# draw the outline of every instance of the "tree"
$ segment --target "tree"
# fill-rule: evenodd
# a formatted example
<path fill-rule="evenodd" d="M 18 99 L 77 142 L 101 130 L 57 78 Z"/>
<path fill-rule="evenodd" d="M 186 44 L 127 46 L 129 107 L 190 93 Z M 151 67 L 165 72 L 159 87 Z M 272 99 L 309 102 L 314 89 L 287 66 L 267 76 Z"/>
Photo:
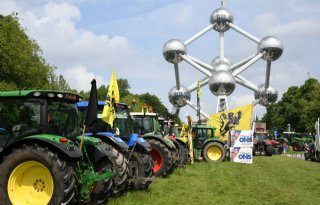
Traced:
<path fill-rule="evenodd" d="M 282 99 L 277 103 L 274 104 L 267 107 L 267 113 L 265 114 L 264 119 L 267 123 L 268 127 L 271 128 L 275 127 L 282 131 L 286 130 L 288 123 L 294 131 L 299 132 L 312 132 L 313 130 L 314 123 L 319 116 L 320 118 L 320 84 L 318 80 L 313 78 L 311 78 L 305 81 L 304 85 L 299 87 L 295 86 L 290 87 L 283 95 Z"/>
<path fill-rule="evenodd" d="M 0 90 L 27 89 L 41 89 L 49 87 L 50 82 L 49 78 L 50 74 L 52 75 L 54 68 L 47 63 L 41 55 L 42 52 L 36 41 L 28 37 L 24 29 L 20 25 L 18 21 L 17 13 L 14 14 L 0 17 Z"/>

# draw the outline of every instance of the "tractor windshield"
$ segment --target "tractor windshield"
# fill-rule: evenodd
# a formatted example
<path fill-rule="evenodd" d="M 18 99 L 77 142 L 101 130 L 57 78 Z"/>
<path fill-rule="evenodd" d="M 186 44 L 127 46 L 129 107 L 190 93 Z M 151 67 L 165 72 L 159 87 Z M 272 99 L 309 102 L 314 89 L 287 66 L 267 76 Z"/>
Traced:
<path fill-rule="evenodd" d="M 154 116 L 134 116 L 134 124 L 135 132 L 142 134 L 150 133 L 154 133 L 158 131 L 160 131 L 160 126 L 158 121 L 154 119 Z"/>
<path fill-rule="evenodd" d="M 48 133 L 67 137 L 74 137 L 79 135 L 80 134 L 80 130 L 79 113 L 76 104 L 71 104 L 64 102 L 48 101 Z"/>
<path fill-rule="evenodd" d="M 116 118 L 114 122 L 114 127 L 119 129 L 120 133 L 120 136 L 127 137 L 129 137 L 133 132 L 133 123 L 131 118 L 129 114 L 129 110 L 127 107 L 119 105 L 117 105 L 116 108 Z"/>

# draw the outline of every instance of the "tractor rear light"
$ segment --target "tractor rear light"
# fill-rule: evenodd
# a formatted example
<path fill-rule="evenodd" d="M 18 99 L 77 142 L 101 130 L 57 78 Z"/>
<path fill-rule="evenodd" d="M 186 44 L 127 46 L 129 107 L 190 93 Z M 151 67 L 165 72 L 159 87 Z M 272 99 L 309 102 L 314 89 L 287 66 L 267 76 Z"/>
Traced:
<path fill-rule="evenodd" d="M 59 142 L 65 144 L 67 144 L 69 140 L 66 138 L 63 137 L 59 139 Z"/>

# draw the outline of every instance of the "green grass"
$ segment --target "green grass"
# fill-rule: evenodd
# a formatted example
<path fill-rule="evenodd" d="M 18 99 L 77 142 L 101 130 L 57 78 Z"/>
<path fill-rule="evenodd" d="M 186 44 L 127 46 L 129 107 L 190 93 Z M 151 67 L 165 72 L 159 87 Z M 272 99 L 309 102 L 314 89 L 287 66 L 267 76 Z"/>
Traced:
<path fill-rule="evenodd" d="M 188 205 L 192 204 L 201 205 L 228 204 L 232 205 L 237 204 L 251 205 L 261 204 L 265 205 L 269 204 L 290 205 L 316 205 L 320 204 L 320 163 L 302 160 L 288 157 L 281 155 L 273 155 L 272 157 L 258 156 L 254 157 L 253 164 L 245 164 L 226 162 L 216 163 L 196 162 L 185 167 L 176 169 L 173 174 L 165 178 L 160 178 L 150 185 L 149 189 L 144 191 L 131 191 L 126 193 L 121 196 L 109 199 L 108 205 L 133 205 L 137 204 L 141 205 L 146 204 L 158 205 L 181 204 Z"/>

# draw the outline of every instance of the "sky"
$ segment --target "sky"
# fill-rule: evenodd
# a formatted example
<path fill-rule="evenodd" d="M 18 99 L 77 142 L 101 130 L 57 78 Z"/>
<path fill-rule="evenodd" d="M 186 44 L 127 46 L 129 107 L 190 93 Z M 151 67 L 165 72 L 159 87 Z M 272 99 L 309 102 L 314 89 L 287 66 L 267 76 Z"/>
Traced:
<path fill-rule="evenodd" d="M 113 70 L 119 78 L 127 79 L 131 87 L 130 92 L 136 94 L 149 93 L 158 96 L 170 112 L 172 106 L 168 99 L 168 92 L 175 84 L 175 77 L 174 66 L 163 58 L 162 49 L 164 44 L 171 39 L 178 39 L 183 42 L 209 25 L 209 19 L 212 12 L 221 6 L 221 0 L 67 0 L 0 0 L 0 14 L 7 15 L 13 12 L 17 12 L 20 19 L 20 23 L 30 37 L 38 43 L 42 49 L 44 57 L 48 63 L 57 67 L 56 73 L 63 75 L 72 89 L 89 91 L 93 77 L 97 80 L 97 86 L 108 85 Z M 320 79 L 320 62 L 319 58 L 320 48 L 320 1 L 316 0 L 225 0 L 225 6 L 233 15 L 235 25 L 260 39 L 266 36 L 271 35 L 278 37 L 284 44 L 284 50 L 282 56 L 271 64 L 270 84 L 278 90 L 278 101 L 290 86 L 300 86 L 310 77 Z M 257 44 L 231 29 L 225 32 L 225 56 L 235 63 L 257 52 Z M 219 33 L 212 30 L 187 46 L 187 54 L 208 64 L 219 55 Z M 254 99 L 254 92 L 238 84 L 235 90 L 228 98 L 228 105 L 230 109 L 251 103 Z M 266 68 L 266 61 L 261 59 L 240 74 L 257 86 L 265 82 Z M 204 75 L 184 61 L 179 63 L 180 83 L 187 87 Z M 200 103 L 202 110 L 211 115 L 216 112 L 217 97 L 212 94 L 208 86 L 203 86 Z M 194 110 L 186 106 L 180 109 L 180 117 L 184 117 L 186 113 L 195 116 Z M 266 111 L 265 107 L 257 104 L 254 108 L 254 113 L 261 117 Z M 191 92 L 191 102 L 196 103 L 196 92 Z"/>

